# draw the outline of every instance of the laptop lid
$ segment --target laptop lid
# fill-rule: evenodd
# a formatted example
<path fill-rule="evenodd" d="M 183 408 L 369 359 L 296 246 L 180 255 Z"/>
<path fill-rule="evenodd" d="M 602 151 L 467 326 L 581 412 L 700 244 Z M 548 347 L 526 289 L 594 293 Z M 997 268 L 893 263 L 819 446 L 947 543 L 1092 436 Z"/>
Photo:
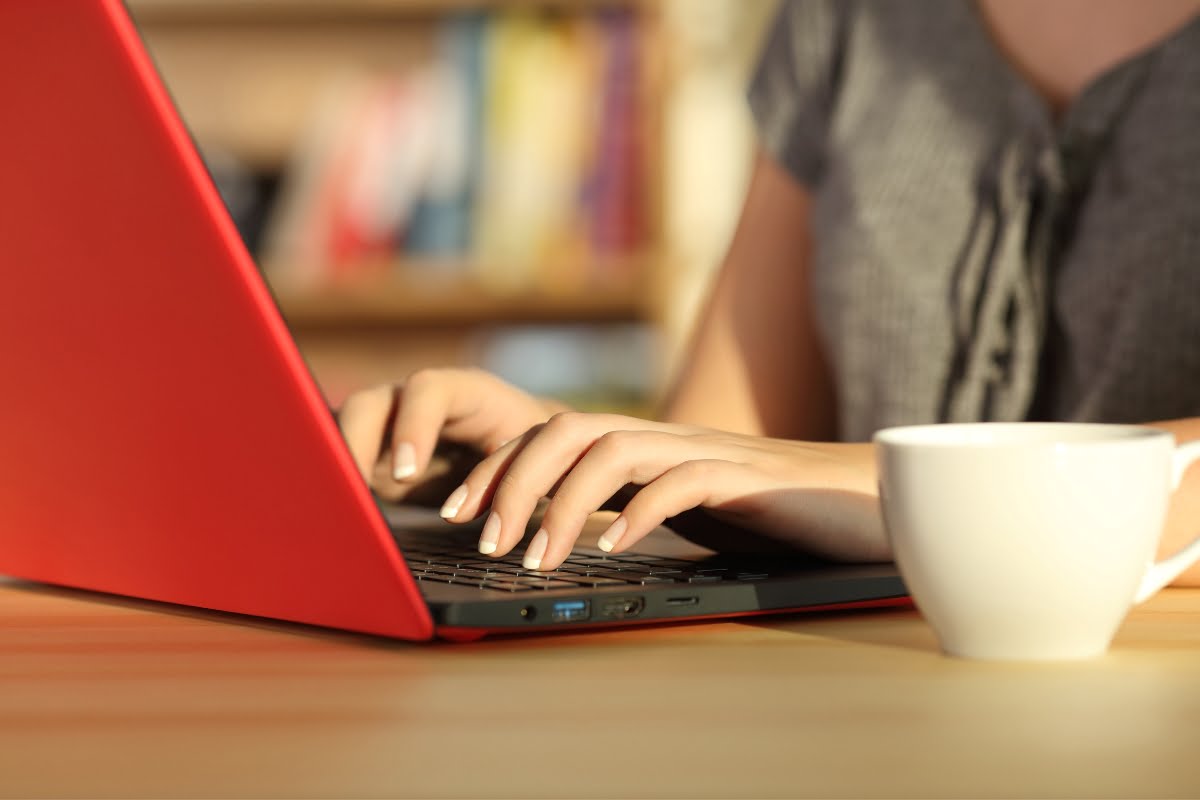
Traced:
<path fill-rule="evenodd" d="M 432 636 L 431 618 L 364 483 L 360 480 L 332 420 L 125 11 L 118 0 L 0 3 L 0 93 L 5 109 L 0 135 L 0 381 L 0 573 L 98 591 L 413 639 Z"/>

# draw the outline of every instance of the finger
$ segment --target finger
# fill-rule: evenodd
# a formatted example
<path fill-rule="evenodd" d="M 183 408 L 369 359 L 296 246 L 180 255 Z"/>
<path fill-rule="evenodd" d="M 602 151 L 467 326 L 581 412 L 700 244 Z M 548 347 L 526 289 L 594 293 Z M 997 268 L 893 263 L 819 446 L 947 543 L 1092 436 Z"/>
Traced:
<path fill-rule="evenodd" d="M 480 539 L 480 552 L 504 556 L 521 540 L 538 503 L 571 469 L 592 444 L 603 421 L 586 414 L 563 413 L 504 446 L 482 461 L 465 481 L 468 497 L 459 518 L 470 512 L 470 507 L 490 504 L 490 514 Z M 540 530 L 531 541 L 526 553 L 526 568 L 539 569 L 549 535 Z"/>
<path fill-rule="evenodd" d="M 570 553 L 589 516 L 626 485 L 651 483 L 685 459 L 690 443 L 686 437 L 655 431 L 614 431 L 602 435 L 578 461 L 555 490 L 542 520 L 542 527 L 548 534 L 547 546 L 541 560 L 541 570 L 556 569 Z"/>
<path fill-rule="evenodd" d="M 543 425 L 535 425 L 523 434 L 503 444 L 473 466 L 462 483 L 448 496 L 441 508 L 440 515 L 449 522 L 462 523 L 473 521 L 488 509 L 498 483 L 513 459 L 540 431 Z"/>
<path fill-rule="evenodd" d="M 396 408 L 396 389 L 391 385 L 382 385 L 351 394 L 336 414 L 339 427 L 363 479 L 370 482 L 374 467 L 380 456 L 386 437 L 386 431 Z"/>
<path fill-rule="evenodd" d="M 401 388 L 391 435 L 392 462 L 391 475 L 395 481 L 406 481 L 422 473 L 427 469 L 440 435 L 450 417 L 470 413 L 466 406 L 473 402 L 468 391 L 464 391 L 462 377 L 458 370 L 427 369 L 418 371 L 408 377 Z"/>
<path fill-rule="evenodd" d="M 499 482 L 511 463 L 529 442 L 533 440 L 544 426 L 540 425 L 504 445 L 477 466 L 460 487 L 451 494 L 440 511 L 441 516 L 451 522 L 464 522 L 477 518 L 482 511 L 487 510 Z M 477 548 L 480 554 L 502 556 L 509 552 L 514 544 L 522 538 L 529 519 L 532 515 L 532 508 L 523 517 L 508 511 L 502 516 L 499 510 L 491 509 L 481 532 Z M 519 525 L 512 520 L 524 520 Z"/>
<path fill-rule="evenodd" d="M 641 489 L 626 505 L 620 514 L 598 540 L 599 549 L 614 553 L 623 552 L 661 525 L 666 519 L 698 506 L 716 506 L 728 499 L 762 487 L 761 477 L 756 480 L 752 468 L 745 465 L 717 459 L 703 459 L 684 462 L 667 470 L 658 478 Z"/>

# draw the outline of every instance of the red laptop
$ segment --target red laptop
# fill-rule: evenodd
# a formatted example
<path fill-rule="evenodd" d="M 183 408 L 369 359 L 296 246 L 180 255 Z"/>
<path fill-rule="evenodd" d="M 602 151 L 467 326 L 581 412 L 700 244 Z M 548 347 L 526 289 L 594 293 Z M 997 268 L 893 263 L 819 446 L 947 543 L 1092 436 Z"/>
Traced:
<path fill-rule="evenodd" d="M 0 273 L 0 574 L 107 593 L 409 639 L 587 627 L 813 608 L 886 604 L 902 600 L 905 589 L 891 566 L 837 566 L 808 562 L 703 561 L 579 551 L 557 573 L 526 573 L 517 562 L 483 558 L 454 530 L 393 531 L 354 466 L 332 418 L 120 2 L 113 0 L 0 2 Z"/>

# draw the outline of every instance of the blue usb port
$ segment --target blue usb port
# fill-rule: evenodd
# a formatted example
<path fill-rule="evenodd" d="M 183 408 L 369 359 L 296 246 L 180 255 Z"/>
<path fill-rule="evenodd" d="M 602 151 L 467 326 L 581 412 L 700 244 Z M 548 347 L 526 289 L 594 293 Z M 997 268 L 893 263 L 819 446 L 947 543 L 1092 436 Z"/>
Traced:
<path fill-rule="evenodd" d="M 554 603 L 552 609 L 552 622 L 569 622 L 588 620 L 591 612 L 589 600 L 567 600 Z"/>

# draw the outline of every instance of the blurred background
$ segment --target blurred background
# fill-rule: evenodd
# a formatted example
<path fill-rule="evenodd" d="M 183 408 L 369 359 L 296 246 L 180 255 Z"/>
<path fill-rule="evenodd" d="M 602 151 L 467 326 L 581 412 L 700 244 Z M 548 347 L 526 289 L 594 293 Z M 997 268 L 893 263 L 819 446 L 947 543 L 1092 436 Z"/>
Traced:
<path fill-rule="evenodd" d="M 743 91 L 776 0 L 129 0 L 129 8 L 245 239 L 263 271 L 300 346 L 331 403 L 363 385 L 396 380 L 422 366 L 478 364 L 529 390 L 586 408 L 648 413 L 672 372 L 711 274 L 727 245 L 745 190 L 754 140 Z"/>

